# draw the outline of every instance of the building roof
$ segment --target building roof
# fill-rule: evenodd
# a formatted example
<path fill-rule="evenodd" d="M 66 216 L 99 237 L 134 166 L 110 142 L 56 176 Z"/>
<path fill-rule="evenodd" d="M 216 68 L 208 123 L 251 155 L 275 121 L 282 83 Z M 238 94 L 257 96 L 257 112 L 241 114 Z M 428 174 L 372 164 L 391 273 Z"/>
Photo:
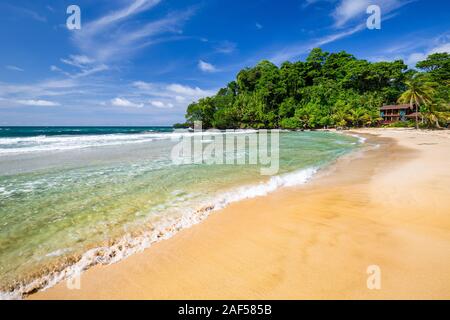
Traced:
<path fill-rule="evenodd" d="M 410 107 L 410 105 L 408 104 L 403 104 L 399 105 L 386 105 L 381 107 L 380 110 L 392 110 L 405 109 L 409 109 Z"/>

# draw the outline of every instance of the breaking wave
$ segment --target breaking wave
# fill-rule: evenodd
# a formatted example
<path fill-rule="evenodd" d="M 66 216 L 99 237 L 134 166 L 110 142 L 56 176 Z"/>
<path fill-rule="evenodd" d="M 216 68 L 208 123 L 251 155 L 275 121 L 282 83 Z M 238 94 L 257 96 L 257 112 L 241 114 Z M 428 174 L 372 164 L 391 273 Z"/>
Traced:
<path fill-rule="evenodd" d="M 93 266 L 100 264 L 106 265 L 115 263 L 134 254 L 142 251 L 157 242 L 170 238 L 179 231 L 190 227 L 199 223 L 209 216 L 211 212 L 222 209 L 231 203 L 243 200 L 267 195 L 283 187 L 290 187 L 305 184 L 312 178 L 319 169 L 318 167 L 311 167 L 286 174 L 272 177 L 267 181 L 256 184 L 241 186 L 229 191 L 222 193 L 211 199 L 205 201 L 196 208 L 185 210 L 179 217 L 169 217 L 155 224 L 148 230 L 136 237 L 128 234 L 111 244 L 89 250 L 76 259 L 74 263 L 60 266 L 60 270 L 39 276 L 27 283 L 19 285 L 10 292 L 0 292 L 0 299 L 20 299 L 31 293 L 49 288 L 64 280 L 70 279 Z M 52 253 L 54 255 L 63 255 L 64 251 Z"/>

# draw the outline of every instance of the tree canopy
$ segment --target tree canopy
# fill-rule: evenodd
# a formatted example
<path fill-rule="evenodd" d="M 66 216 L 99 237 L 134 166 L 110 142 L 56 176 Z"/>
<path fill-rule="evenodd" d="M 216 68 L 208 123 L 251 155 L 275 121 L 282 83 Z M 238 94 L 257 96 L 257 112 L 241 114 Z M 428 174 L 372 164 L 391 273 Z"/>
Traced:
<path fill-rule="evenodd" d="M 186 115 L 187 125 L 191 125 L 195 121 L 202 121 L 205 128 L 281 128 L 292 129 L 305 128 L 360 126 L 376 125 L 379 121 L 379 108 L 384 104 L 395 104 L 399 98 L 407 89 L 408 79 L 418 71 L 409 70 L 402 60 L 390 62 L 372 62 L 361 60 L 346 52 L 330 53 L 315 47 L 304 61 L 285 62 L 279 67 L 269 61 L 264 60 L 254 67 L 241 70 L 237 75 L 236 79 L 220 90 L 215 96 L 204 98 L 188 106 Z M 449 104 L 450 58 L 449 53 L 437 53 L 431 55 L 425 60 L 418 63 L 417 67 L 431 82 L 436 83 L 436 97 L 444 106 Z"/>

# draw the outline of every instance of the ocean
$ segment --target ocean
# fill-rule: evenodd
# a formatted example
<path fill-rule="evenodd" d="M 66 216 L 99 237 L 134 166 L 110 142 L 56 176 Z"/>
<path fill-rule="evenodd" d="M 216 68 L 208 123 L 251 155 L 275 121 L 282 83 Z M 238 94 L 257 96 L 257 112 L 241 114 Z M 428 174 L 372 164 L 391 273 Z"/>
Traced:
<path fill-rule="evenodd" d="M 279 132 L 279 172 L 273 176 L 261 176 L 259 164 L 211 164 L 199 163 L 177 164 L 171 159 L 171 152 L 181 139 L 195 134 L 187 131 L 175 131 L 169 127 L 0 127 L 0 298 L 20 298 L 28 293 L 51 286 L 59 281 L 75 276 L 92 265 L 113 263 L 148 247 L 154 242 L 169 238 L 179 230 L 200 222 L 213 211 L 224 207 L 231 202 L 264 195 L 282 187 L 304 184 L 320 169 L 358 148 L 361 142 L 357 137 L 327 132 Z M 242 133 L 215 133 L 223 136 Z"/>

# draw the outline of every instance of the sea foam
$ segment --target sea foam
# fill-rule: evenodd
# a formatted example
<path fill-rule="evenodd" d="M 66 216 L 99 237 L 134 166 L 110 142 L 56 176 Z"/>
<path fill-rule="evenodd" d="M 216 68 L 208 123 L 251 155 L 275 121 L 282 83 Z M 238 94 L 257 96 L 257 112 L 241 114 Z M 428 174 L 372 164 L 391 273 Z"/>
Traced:
<path fill-rule="evenodd" d="M 151 229 L 143 233 L 139 237 L 134 237 L 128 234 L 109 246 L 98 247 L 85 252 L 77 262 L 64 268 L 60 271 L 44 275 L 26 284 L 21 285 L 11 292 L 0 292 L 0 300 L 4 300 L 21 299 L 28 294 L 38 291 L 45 290 L 53 286 L 62 281 L 78 276 L 84 271 L 95 265 L 100 264 L 106 265 L 116 263 L 129 256 L 135 253 L 141 252 L 155 243 L 170 238 L 179 231 L 190 227 L 199 223 L 205 219 L 213 212 L 224 208 L 231 203 L 247 199 L 263 196 L 273 192 L 282 187 L 291 187 L 304 184 L 310 180 L 318 170 L 318 167 L 312 167 L 281 175 L 272 177 L 267 181 L 256 184 L 241 186 L 229 191 L 219 194 L 213 198 L 203 202 L 195 209 L 186 209 L 179 217 L 169 217 L 153 225 Z M 59 254 L 62 252 L 56 252 L 52 254 Z"/>
<path fill-rule="evenodd" d="M 153 132 L 138 134 L 113 134 L 91 135 L 69 136 L 48 136 L 44 135 L 29 137 L 22 137 L 0 138 L 0 155 L 18 154 L 40 152 L 59 151 L 63 151 L 97 147 L 114 146 L 143 143 L 159 140 L 177 140 L 183 137 L 200 136 L 223 135 L 223 132 L 175 132 L 166 133 L 151 133 Z M 258 132 L 254 130 L 238 130 L 233 134 L 246 134 L 250 132 Z"/>

